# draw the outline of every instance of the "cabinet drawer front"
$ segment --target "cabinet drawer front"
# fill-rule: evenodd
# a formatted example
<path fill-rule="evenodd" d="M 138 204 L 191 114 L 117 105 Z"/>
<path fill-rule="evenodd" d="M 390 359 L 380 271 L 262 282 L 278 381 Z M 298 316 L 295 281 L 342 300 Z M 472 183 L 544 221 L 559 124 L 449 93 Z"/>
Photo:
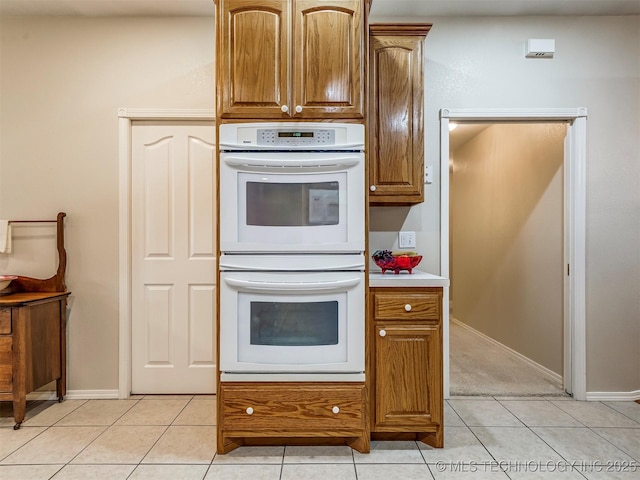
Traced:
<path fill-rule="evenodd" d="M 440 296 L 434 293 L 416 294 L 404 294 L 400 295 L 392 293 L 389 294 L 379 293 L 374 294 L 374 319 L 379 320 L 440 320 L 440 307 L 441 301 Z"/>
<path fill-rule="evenodd" d="M 349 386 L 313 386 L 294 384 L 277 386 L 253 384 L 250 386 L 221 385 L 223 428 L 230 430 L 281 430 L 285 431 L 300 430 L 316 430 L 320 429 L 333 430 L 358 429 L 364 428 L 364 386 L 360 384 Z"/>
<path fill-rule="evenodd" d="M 11 334 L 11 308 L 0 308 L 0 334 Z"/>
<path fill-rule="evenodd" d="M 12 339 L 9 335 L 4 337 L 0 337 L 0 392 L 8 392 L 12 391 Z"/>

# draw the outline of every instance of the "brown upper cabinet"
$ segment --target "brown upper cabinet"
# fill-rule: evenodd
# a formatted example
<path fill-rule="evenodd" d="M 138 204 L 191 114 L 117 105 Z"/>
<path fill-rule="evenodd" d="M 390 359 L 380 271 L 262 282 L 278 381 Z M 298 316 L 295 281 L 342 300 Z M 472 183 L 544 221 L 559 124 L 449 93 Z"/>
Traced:
<path fill-rule="evenodd" d="M 364 119 L 364 113 L 365 19 L 369 4 L 368 0 L 217 0 L 218 58 L 218 113 L 224 119 L 241 118 L 282 120 L 339 118 L 348 119 Z"/>
<path fill-rule="evenodd" d="M 432 24 L 371 24 L 369 28 L 369 105 L 368 128 L 369 139 L 368 150 L 369 172 L 369 203 L 373 205 L 406 205 L 424 202 L 424 75 L 423 70 L 424 42 Z"/>

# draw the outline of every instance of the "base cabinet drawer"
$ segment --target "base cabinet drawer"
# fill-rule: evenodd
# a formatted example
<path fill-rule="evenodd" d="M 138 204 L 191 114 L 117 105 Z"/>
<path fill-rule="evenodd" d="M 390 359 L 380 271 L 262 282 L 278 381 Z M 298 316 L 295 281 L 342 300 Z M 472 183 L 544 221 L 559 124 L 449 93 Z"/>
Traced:
<path fill-rule="evenodd" d="M 222 428 L 230 430 L 281 430 L 285 431 L 302 430 L 352 430 L 364 428 L 365 387 L 361 384 L 353 385 L 319 384 L 311 385 L 307 384 L 273 385 L 268 384 L 262 385 L 222 384 L 219 392 L 221 396 Z"/>

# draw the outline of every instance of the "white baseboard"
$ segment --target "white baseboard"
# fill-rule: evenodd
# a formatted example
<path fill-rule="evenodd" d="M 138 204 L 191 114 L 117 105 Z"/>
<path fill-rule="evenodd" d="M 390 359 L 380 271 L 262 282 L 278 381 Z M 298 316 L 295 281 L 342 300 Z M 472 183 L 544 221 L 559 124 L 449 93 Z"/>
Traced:
<path fill-rule="evenodd" d="M 112 390 L 68 390 L 65 399 L 72 399 L 76 400 L 81 399 L 118 399 L 118 389 Z M 57 395 L 55 390 L 44 390 L 42 391 L 36 391 L 27 395 L 27 400 L 33 401 L 34 400 L 46 401 L 51 400 L 57 400 Z"/>
<path fill-rule="evenodd" d="M 521 360 L 550 378 L 553 381 L 560 385 L 563 385 L 563 380 L 562 376 L 527 357 L 505 345 L 455 318 L 451 318 L 450 321 L 463 328 L 469 332 L 479 337 L 504 351 L 508 354 Z"/>
<path fill-rule="evenodd" d="M 640 389 L 635 391 L 627 392 L 586 392 L 586 401 L 633 401 L 640 400 Z"/>

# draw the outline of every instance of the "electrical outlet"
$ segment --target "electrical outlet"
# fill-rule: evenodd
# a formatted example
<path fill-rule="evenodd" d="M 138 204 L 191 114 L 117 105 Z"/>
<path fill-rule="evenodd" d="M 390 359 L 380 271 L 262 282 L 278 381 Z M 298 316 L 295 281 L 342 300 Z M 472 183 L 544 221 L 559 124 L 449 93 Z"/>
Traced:
<path fill-rule="evenodd" d="M 411 231 L 399 231 L 398 245 L 400 249 L 407 248 L 416 248 L 416 241 L 415 232 Z"/>

